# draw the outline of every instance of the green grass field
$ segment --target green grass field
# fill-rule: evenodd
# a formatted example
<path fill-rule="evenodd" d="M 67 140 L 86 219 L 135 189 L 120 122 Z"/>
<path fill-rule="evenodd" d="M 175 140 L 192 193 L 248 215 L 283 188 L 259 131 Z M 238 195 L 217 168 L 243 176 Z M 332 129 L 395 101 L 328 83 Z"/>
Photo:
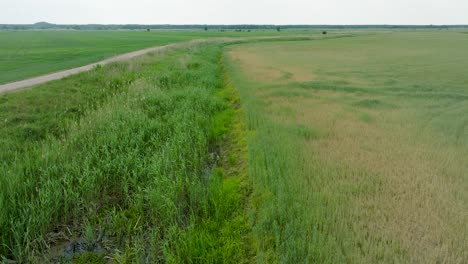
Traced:
<path fill-rule="evenodd" d="M 264 36 L 298 34 L 312 34 L 317 32 L 294 30 L 278 32 L 272 30 L 244 32 L 228 31 L 224 32 L 214 31 L 175 31 L 153 31 L 149 32 L 137 31 L 0 31 L 0 84 L 24 79 L 44 74 L 85 65 L 94 62 L 119 54 L 149 47 L 165 45 L 171 43 L 211 37 L 233 37 Z"/>
<path fill-rule="evenodd" d="M 248 227 L 241 200 L 245 191 L 243 161 L 245 155 L 240 119 L 233 104 L 237 100 L 234 92 L 224 87 L 224 77 L 220 61 L 222 50 L 220 46 L 213 45 L 182 48 L 149 55 L 124 63 L 116 63 L 29 90 L 1 95 L 2 118 L 1 135 L 2 155 L 0 183 L 0 259 L 14 259 L 24 262 L 103 262 L 106 256 L 117 262 L 152 262 L 164 261 L 178 263 L 197 258 L 203 263 L 226 259 L 241 262 L 250 256 L 247 252 Z"/>
<path fill-rule="evenodd" d="M 0 95 L 0 263 L 12 260 L 25 263 L 396 263 L 464 263 L 468 261 L 466 246 L 468 242 L 468 127 L 468 76 L 464 73 L 468 66 L 468 35 L 453 31 L 367 32 L 321 37 L 230 43 L 191 44 L 96 68 L 90 71 L 29 89 Z M 99 41 L 94 32 L 25 32 L 25 39 L 33 34 L 53 34 L 52 39 L 74 33 L 87 35 L 91 50 Z M 222 32 L 166 33 L 172 40 L 182 41 L 203 34 L 214 36 Z M 107 32 L 108 36 L 140 35 L 144 39 L 159 32 Z M 93 56 L 109 51 L 94 49 Z"/>

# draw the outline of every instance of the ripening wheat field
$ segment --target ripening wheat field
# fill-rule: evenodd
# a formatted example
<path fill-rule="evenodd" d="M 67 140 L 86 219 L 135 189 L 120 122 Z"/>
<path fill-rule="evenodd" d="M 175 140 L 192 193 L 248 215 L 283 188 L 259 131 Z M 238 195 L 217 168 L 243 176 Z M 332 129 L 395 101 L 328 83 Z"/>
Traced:
<path fill-rule="evenodd" d="M 468 259 L 468 78 L 466 71 L 468 67 L 468 35 L 457 32 L 389 32 L 380 34 L 318 41 L 262 43 L 229 47 L 227 61 L 246 113 L 250 152 L 249 171 L 255 189 L 262 193 L 258 209 L 255 214 L 254 235 L 262 238 L 259 251 L 266 262 L 299 263 L 305 261 L 339 263 L 465 263 Z"/>

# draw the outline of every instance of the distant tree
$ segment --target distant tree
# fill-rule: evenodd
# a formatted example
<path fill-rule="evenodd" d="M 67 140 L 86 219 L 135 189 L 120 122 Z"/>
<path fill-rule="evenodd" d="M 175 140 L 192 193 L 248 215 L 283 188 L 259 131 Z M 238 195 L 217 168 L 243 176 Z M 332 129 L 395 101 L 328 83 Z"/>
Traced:
<path fill-rule="evenodd" d="M 323 31 L 322 34 L 325 35 L 327 34 L 327 31 Z"/>
<path fill-rule="evenodd" d="M 207 25 L 206 27 L 205 25 L 204 30 L 207 31 L 208 29 Z"/>
<path fill-rule="evenodd" d="M 150 32 L 150 29 L 148 27 L 147 32 Z"/>
<path fill-rule="evenodd" d="M 276 29 L 278 32 L 282 30 L 281 29 L 278 25 L 278 27 L 276 27 Z"/>

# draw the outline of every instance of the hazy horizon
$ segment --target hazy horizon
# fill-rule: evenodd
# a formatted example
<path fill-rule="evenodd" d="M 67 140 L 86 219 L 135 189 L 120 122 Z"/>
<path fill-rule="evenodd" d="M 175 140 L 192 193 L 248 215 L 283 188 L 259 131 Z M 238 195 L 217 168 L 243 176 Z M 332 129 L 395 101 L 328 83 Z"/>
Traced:
<path fill-rule="evenodd" d="M 399 0 L 390 1 L 382 0 L 340 0 L 318 1 L 294 0 L 287 1 L 277 0 L 259 0 L 255 1 L 239 0 L 204 0 L 187 2 L 182 0 L 165 1 L 151 0 L 137 0 L 131 1 L 113 0 L 103 0 L 99 1 L 89 0 L 45 0 L 41 1 L 27 0 L 15 0 L 0 4 L 0 24 L 33 24 L 42 21 L 55 24 L 149 24 L 153 25 L 170 24 L 174 25 L 195 24 L 220 24 L 229 25 L 240 24 L 313 25 L 459 25 L 468 24 L 468 1 L 458 0 L 415 0 L 411 1 Z"/>
<path fill-rule="evenodd" d="M 260 24 L 248 23 L 226 24 L 220 24 L 222 23 L 215 24 L 197 23 L 193 24 L 183 23 L 166 23 L 150 24 L 144 23 L 146 24 L 140 23 L 72 23 L 55 23 L 47 21 L 38 21 L 33 23 L 0 23 L 6 25 L 32 25 L 42 23 L 46 23 L 54 25 L 151 25 L 155 26 L 172 25 L 176 26 L 191 25 L 208 25 L 206 26 L 215 25 L 225 26 L 236 25 L 251 25 L 255 26 L 270 25 L 277 26 L 284 25 L 289 26 L 289 25 L 293 26 L 297 25 L 298 26 L 302 25 L 311 26 L 362 26 L 375 26 L 430 26 L 428 25 L 437 26 L 463 26 L 468 25 L 468 23 L 460 24 Z"/>

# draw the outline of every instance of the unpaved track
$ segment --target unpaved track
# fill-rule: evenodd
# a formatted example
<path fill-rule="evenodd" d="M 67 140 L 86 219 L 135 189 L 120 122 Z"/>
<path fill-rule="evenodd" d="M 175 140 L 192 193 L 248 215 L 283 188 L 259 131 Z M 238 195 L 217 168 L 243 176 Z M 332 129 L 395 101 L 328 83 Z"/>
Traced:
<path fill-rule="evenodd" d="M 94 67 L 98 65 L 105 65 L 110 63 L 115 62 L 126 60 L 149 53 L 164 50 L 181 44 L 177 43 L 174 43 L 163 46 L 149 48 L 128 53 L 123 54 L 106 59 L 102 61 L 71 69 L 65 70 L 28 79 L 0 85 L 0 93 L 26 88 L 45 83 L 47 82 L 64 78 L 68 76 L 91 70 Z"/>
<path fill-rule="evenodd" d="M 104 65 L 115 62 L 131 59 L 143 55 L 168 49 L 174 47 L 198 43 L 211 42 L 224 42 L 243 41 L 263 39 L 276 39 L 296 37 L 306 37 L 304 36 L 275 36 L 271 37 L 253 37 L 231 38 L 221 38 L 199 39 L 186 42 L 174 43 L 162 46 L 148 48 L 116 56 L 97 62 L 87 65 L 71 69 L 61 71 L 15 82 L 0 85 L 0 94 L 7 92 L 31 87 L 51 81 L 60 79 L 89 70 L 98 65 Z"/>

